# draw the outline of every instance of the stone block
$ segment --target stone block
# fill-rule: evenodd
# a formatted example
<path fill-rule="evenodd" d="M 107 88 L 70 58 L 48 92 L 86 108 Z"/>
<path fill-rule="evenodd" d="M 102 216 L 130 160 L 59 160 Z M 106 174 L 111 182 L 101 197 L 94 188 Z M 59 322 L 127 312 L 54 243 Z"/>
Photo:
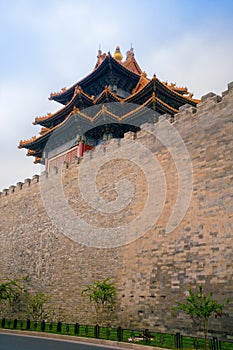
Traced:
<path fill-rule="evenodd" d="M 203 102 L 209 100 L 213 97 L 217 95 L 216 94 L 212 92 L 210 92 L 206 94 L 201 97 L 201 101 Z"/>
<path fill-rule="evenodd" d="M 24 181 L 25 184 L 29 186 L 30 186 L 31 182 L 31 179 L 30 178 L 26 178 Z"/>

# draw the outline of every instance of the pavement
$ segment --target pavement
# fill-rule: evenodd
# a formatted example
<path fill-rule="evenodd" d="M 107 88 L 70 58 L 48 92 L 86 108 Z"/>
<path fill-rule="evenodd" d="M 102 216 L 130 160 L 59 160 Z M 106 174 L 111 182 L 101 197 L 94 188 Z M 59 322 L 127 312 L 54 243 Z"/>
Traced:
<path fill-rule="evenodd" d="M 108 350 L 121 350 L 125 349 L 144 350 L 165 350 L 152 346 L 146 346 L 133 343 L 129 343 L 89 338 L 79 337 L 64 335 L 47 333 L 37 332 L 33 332 L 14 330 L 0 329 L 0 350 L 68 350 L 98 350 L 103 349 Z"/>

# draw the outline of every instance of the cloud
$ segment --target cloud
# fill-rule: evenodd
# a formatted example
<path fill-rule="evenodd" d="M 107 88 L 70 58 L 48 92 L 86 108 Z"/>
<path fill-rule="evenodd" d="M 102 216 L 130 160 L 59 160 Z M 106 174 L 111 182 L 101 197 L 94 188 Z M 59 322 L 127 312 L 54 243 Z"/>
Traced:
<path fill-rule="evenodd" d="M 51 109 L 49 102 L 45 96 L 45 88 L 41 85 L 37 84 L 33 84 L 31 80 L 10 79 L 12 80 L 2 81 L 0 85 L 0 121 L 1 125 L 0 136 L 0 147 L 1 151 L 0 158 L 0 178 L 1 188 L 6 187 L 34 174 L 37 168 L 33 163 L 33 159 L 25 157 L 26 151 L 24 150 L 19 150 L 17 147 L 21 139 L 28 139 L 33 135 L 38 134 L 39 128 L 32 125 L 35 116 L 42 114 L 46 114 L 45 111 Z"/>
<path fill-rule="evenodd" d="M 187 85 L 189 89 L 198 97 L 210 91 L 220 94 L 225 89 L 227 84 L 233 79 L 233 73 L 232 68 L 233 56 L 232 33 L 221 36 L 220 33 L 211 32 L 211 28 L 204 31 L 200 30 L 193 32 L 185 33 L 168 45 L 162 45 L 155 47 L 150 56 L 145 58 L 145 62 L 151 75 L 155 72 L 161 80 L 166 80 L 174 82 L 182 86 Z M 154 64 L 150 65 L 152 61 Z"/>

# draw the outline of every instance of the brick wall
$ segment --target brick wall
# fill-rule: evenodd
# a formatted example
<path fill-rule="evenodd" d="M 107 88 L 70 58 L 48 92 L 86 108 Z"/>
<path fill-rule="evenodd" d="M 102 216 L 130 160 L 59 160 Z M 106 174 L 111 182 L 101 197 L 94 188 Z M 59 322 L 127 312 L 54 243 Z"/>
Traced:
<path fill-rule="evenodd" d="M 124 327 L 148 328 L 160 331 L 181 331 L 195 334 L 199 330 L 182 314 L 174 315 L 173 307 L 177 301 L 183 301 L 188 288 L 203 284 L 205 291 L 213 291 L 217 300 L 222 301 L 228 297 L 232 300 L 222 320 L 212 319 L 210 329 L 233 336 L 233 247 L 232 243 L 233 201 L 232 185 L 233 123 L 233 87 L 231 83 L 221 97 L 211 93 L 202 98 L 202 103 L 196 108 L 183 106 L 171 126 L 179 133 L 189 154 L 192 173 L 192 195 L 185 216 L 171 232 L 165 231 L 176 204 L 180 180 L 186 171 L 185 167 L 177 170 L 177 163 L 184 155 L 182 148 L 175 148 L 176 160 L 157 136 L 160 124 L 169 121 L 165 115 L 160 122 L 154 126 L 145 125 L 132 142 L 146 146 L 159 163 L 166 183 L 166 197 L 157 221 L 136 240 L 131 239 L 130 232 L 125 232 L 130 237 L 126 244 L 116 247 L 109 237 L 109 248 L 97 248 L 80 244 L 78 236 L 86 240 L 87 232 L 76 231 L 75 222 L 69 219 L 69 214 L 54 195 L 58 185 L 62 184 L 65 196 L 74 216 L 92 226 L 106 229 L 119 225 L 126 226 L 140 215 L 148 199 L 148 190 L 147 180 L 155 179 L 154 169 L 147 152 L 141 154 L 148 173 L 130 159 L 111 157 L 111 154 L 123 154 L 132 135 L 128 133 L 119 145 L 113 139 L 108 147 L 100 146 L 85 155 L 80 165 L 76 160 L 61 170 L 28 179 L 2 192 L 0 200 L 0 233 L 1 237 L 0 254 L 0 275 L 15 278 L 30 275 L 30 288 L 50 294 L 54 312 L 53 318 L 57 320 L 86 322 L 93 323 L 93 311 L 90 307 L 88 300 L 81 296 L 81 290 L 90 282 L 110 276 L 115 281 L 117 288 L 117 302 L 113 317 L 113 323 L 120 324 Z M 134 197 L 126 207 L 118 212 L 100 212 L 84 201 L 79 186 L 79 175 L 81 167 L 90 164 L 100 167 L 96 178 L 96 187 L 103 199 L 111 202 L 117 198 L 116 183 L 124 178 L 134 184 Z M 51 220 L 52 210 L 56 211 L 55 216 L 67 224 L 68 235 L 64 235 L 58 224 Z M 155 195 L 162 204 L 163 188 L 157 188 Z M 45 199 L 52 198 L 54 206 L 49 213 Z M 101 163 L 106 154 L 110 155 L 105 165 Z M 101 237 L 93 237 L 93 241 L 98 243 Z M 42 194 L 46 190 L 46 198 Z M 141 229 L 135 226 L 136 231 Z"/>

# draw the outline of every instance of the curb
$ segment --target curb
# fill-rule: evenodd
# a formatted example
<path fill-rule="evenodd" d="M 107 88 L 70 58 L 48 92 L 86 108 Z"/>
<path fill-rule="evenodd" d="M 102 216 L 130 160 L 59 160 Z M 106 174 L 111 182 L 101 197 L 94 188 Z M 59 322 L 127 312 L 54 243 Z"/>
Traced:
<path fill-rule="evenodd" d="M 167 350 L 169 349 L 162 348 L 146 345 L 141 345 L 133 343 L 120 342 L 101 339 L 88 338 L 75 336 L 55 334 L 50 333 L 46 333 L 31 331 L 30 332 L 26 331 L 16 330 L 4 329 L 0 329 L 0 334 L 8 334 L 24 336 L 43 338 L 51 339 L 56 340 L 66 341 L 78 343 L 84 343 L 92 345 L 102 346 L 109 347 L 113 347 L 117 349 L 121 349 L 150 350 Z"/>

